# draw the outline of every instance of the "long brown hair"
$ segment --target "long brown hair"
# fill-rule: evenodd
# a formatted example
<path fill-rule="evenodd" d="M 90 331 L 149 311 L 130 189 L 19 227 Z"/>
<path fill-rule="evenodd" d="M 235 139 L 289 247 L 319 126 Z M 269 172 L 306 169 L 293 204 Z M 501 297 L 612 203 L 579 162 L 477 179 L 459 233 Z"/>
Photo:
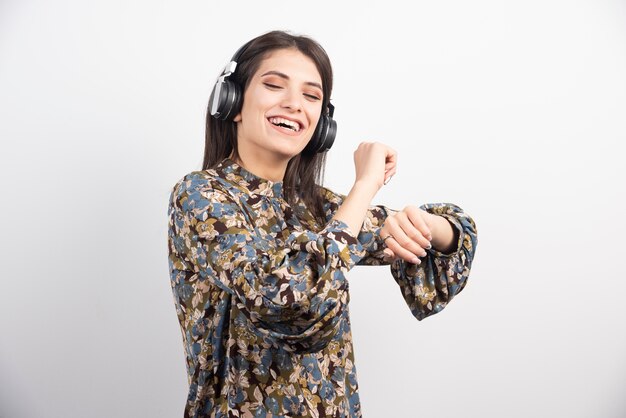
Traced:
<path fill-rule="evenodd" d="M 283 31 L 272 31 L 256 37 L 249 43 L 239 57 L 236 72 L 228 78 L 242 87 L 242 94 L 246 90 L 252 77 L 268 54 L 278 49 L 295 49 L 313 60 L 322 79 L 323 100 L 322 105 L 322 113 L 327 111 L 332 89 L 333 77 L 331 64 L 328 56 L 324 49 L 315 41 L 309 37 L 293 35 Z M 301 153 L 295 156 L 289 161 L 283 181 L 283 189 L 287 202 L 293 206 L 298 195 L 302 200 L 322 227 L 325 223 L 320 186 L 323 182 L 323 176 L 326 159 L 326 153 L 316 153 L 305 148 Z M 214 118 L 207 108 L 204 161 L 203 170 L 212 168 L 225 158 L 232 154 L 238 158 L 237 141 L 237 124 L 231 120 L 225 121 Z"/>

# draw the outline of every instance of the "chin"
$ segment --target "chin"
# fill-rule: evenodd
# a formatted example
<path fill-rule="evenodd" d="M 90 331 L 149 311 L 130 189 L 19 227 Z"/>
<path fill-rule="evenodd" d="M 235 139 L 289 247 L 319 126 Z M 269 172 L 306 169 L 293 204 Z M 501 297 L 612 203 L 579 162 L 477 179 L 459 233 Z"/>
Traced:
<path fill-rule="evenodd" d="M 304 144 L 300 143 L 296 144 L 292 142 L 288 142 L 283 146 L 275 147 L 274 150 L 276 153 L 281 154 L 288 158 L 291 158 L 301 153 L 305 149 L 309 142 L 307 140 Z"/>

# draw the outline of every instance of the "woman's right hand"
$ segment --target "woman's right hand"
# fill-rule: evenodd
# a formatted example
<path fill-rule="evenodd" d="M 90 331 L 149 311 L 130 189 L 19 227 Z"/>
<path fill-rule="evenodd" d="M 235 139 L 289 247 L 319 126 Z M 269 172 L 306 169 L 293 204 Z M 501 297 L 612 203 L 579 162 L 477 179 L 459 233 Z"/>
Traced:
<path fill-rule="evenodd" d="M 375 185 L 377 190 L 387 183 L 396 172 L 397 158 L 397 152 L 387 145 L 377 142 L 362 142 L 358 147 L 354 153 L 354 159 L 356 175 L 355 182 L 364 182 Z"/>
<path fill-rule="evenodd" d="M 355 236 L 359 233 L 371 201 L 380 188 L 396 173 L 397 152 L 384 144 L 363 142 L 358 147 L 354 153 L 354 158 L 356 177 L 354 185 L 335 214 L 333 219 L 345 222 Z"/>

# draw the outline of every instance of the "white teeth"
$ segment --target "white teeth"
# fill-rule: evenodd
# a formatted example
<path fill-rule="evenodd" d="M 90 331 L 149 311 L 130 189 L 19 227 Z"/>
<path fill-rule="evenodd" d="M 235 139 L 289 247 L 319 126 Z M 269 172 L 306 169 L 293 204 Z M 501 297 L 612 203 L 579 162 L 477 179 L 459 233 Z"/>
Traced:
<path fill-rule="evenodd" d="M 289 120 L 284 118 L 278 117 L 273 117 L 269 118 L 269 120 L 272 124 L 277 125 L 278 125 L 282 124 L 287 126 L 291 129 L 297 132 L 300 130 L 300 124 L 297 122 Z"/>

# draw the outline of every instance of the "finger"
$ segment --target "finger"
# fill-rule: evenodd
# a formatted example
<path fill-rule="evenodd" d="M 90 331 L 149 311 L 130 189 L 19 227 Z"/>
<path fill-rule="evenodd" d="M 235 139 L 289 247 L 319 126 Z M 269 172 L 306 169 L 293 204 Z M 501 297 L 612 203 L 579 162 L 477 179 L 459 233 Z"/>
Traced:
<path fill-rule="evenodd" d="M 392 236 L 384 241 L 387 247 L 393 251 L 396 256 L 410 262 L 415 263 L 417 258 L 427 254 L 424 249 L 407 237 L 402 228 L 401 224 L 406 224 L 411 225 L 405 213 L 400 212 L 392 217 L 388 217 L 384 224 L 384 233 L 381 229 L 381 236 Z"/>
<path fill-rule="evenodd" d="M 396 257 L 404 260 L 411 263 L 416 264 L 421 264 L 420 258 L 410 251 L 404 248 L 393 238 L 390 238 L 386 240 L 387 247 L 393 251 Z"/>
<path fill-rule="evenodd" d="M 396 164 L 397 162 L 397 157 L 398 159 L 397 153 L 393 150 L 389 148 L 387 148 L 385 152 L 385 162 L 391 164 Z"/>
<path fill-rule="evenodd" d="M 384 255 L 387 257 L 393 257 L 395 255 L 391 249 L 387 248 L 386 247 L 383 251 Z"/>
<path fill-rule="evenodd" d="M 391 178 L 395 174 L 395 170 L 397 163 L 397 155 L 396 151 L 389 147 L 383 144 L 377 144 L 384 153 L 385 157 L 384 174 L 383 184 L 387 184 Z"/>
<path fill-rule="evenodd" d="M 394 256 L 389 257 L 385 256 L 384 255 L 383 260 L 382 258 L 383 262 L 390 264 L 397 260 L 398 260 L 398 258 Z"/>
<path fill-rule="evenodd" d="M 418 208 L 414 207 L 409 207 L 406 211 L 408 218 L 412 224 L 421 234 L 428 242 L 424 242 L 423 240 L 420 240 L 419 243 L 422 247 L 427 248 L 430 244 L 430 240 L 432 240 L 432 234 L 430 230 L 423 217 L 424 216 L 428 216 L 421 213 L 423 212 Z"/>
<path fill-rule="evenodd" d="M 389 176 L 393 175 L 396 171 L 397 163 L 394 159 L 393 161 L 388 161 L 385 163 L 385 167 L 384 169 L 386 174 L 390 174 Z"/>
<path fill-rule="evenodd" d="M 393 169 L 388 172 L 385 173 L 385 178 L 384 183 L 385 185 L 390 181 L 393 176 L 394 174 L 395 176 L 396 171 L 397 170 Z"/>
<path fill-rule="evenodd" d="M 391 232 L 397 243 L 414 254 L 419 257 L 423 257 L 427 255 L 426 249 L 430 243 L 422 236 L 421 232 L 416 229 L 407 218 L 399 218 L 399 224 L 400 228 Z M 421 243 L 424 243 L 423 247 Z"/>
<path fill-rule="evenodd" d="M 390 262 L 395 260 L 396 258 L 396 257 L 392 250 L 388 248 L 385 248 L 383 251 L 383 260 L 386 262 Z"/>
<path fill-rule="evenodd" d="M 414 226 L 411 222 L 407 220 L 406 223 L 402 222 L 401 227 L 406 235 L 420 250 L 419 255 L 424 256 L 425 251 L 432 248 L 432 245 L 429 239 L 423 235 L 421 231 Z M 415 252 L 412 248 L 415 248 L 411 247 L 411 251 Z"/>
<path fill-rule="evenodd" d="M 385 157 L 386 164 L 393 165 L 395 166 L 397 162 L 397 152 L 393 149 L 389 147 L 386 147 L 386 159 Z"/>

